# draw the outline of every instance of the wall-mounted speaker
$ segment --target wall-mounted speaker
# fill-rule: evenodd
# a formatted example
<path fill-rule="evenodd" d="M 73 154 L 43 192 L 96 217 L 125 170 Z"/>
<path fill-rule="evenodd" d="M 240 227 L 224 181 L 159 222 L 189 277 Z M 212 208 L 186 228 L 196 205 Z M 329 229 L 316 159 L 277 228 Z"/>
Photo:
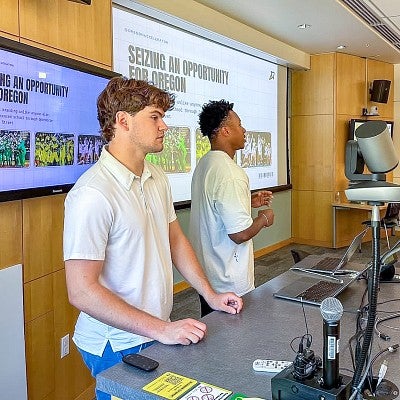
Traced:
<path fill-rule="evenodd" d="M 389 95 L 389 93 L 391 82 L 390 80 L 374 80 L 370 91 L 371 97 L 371 101 L 374 102 L 383 103 L 387 103 Z"/>

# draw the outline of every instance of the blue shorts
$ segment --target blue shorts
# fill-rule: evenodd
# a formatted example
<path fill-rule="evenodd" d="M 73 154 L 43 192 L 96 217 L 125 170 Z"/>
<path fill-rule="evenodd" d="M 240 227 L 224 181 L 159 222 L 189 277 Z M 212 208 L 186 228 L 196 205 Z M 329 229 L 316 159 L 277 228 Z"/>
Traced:
<path fill-rule="evenodd" d="M 154 344 L 154 341 L 150 341 L 142 344 L 131 348 L 120 351 L 113 352 L 109 341 L 107 344 L 101 357 L 100 356 L 94 355 L 83 350 L 79 348 L 78 349 L 82 356 L 84 362 L 91 372 L 92 376 L 96 378 L 97 374 L 121 362 L 124 355 L 138 353 L 142 350 Z M 96 389 L 96 400 L 110 400 L 111 396 L 107 394 Z"/>

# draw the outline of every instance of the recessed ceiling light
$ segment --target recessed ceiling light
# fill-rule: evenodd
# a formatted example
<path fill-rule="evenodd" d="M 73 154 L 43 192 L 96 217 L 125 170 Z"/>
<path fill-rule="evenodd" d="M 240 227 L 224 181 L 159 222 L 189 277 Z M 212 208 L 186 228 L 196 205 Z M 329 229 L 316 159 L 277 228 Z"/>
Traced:
<path fill-rule="evenodd" d="M 311 27 L 311 25 L 309 24 L 303 23 L 305 24 L 302 24 L 298 25 L 298 28 L 301 29 L 307 29 Z"/>
<path fill-rule="evenodd" d="M 344 45 L 338 45 L 337 48 L 337 50 L 342 50 L 346 48 L 348 46 Z"/>

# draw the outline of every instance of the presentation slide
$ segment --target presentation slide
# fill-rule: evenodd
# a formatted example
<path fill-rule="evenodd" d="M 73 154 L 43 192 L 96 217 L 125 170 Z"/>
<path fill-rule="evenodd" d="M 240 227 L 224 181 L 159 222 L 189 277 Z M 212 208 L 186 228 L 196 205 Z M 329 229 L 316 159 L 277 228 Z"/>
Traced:
<path fill-rule="evenodd" d="M 0 192 L 41 188 L 73 184 L 84 171 L 97 160 L 101 150 L 102 144 L 99 134 L 96 105 L 97 97 L 107 84 L 109 78 L 103 77 L 33 58 L 4 49 L 0 49 Z"/>
<path fill-rule="evenodd" d="M 207 137 L 203 137 L 199 129 L 198 118 L 202 105 L 210 100 L 224 99 L 235 104 L 234 108 L 247 132 L 245 148 L 237 152 L 235 159 L 238 164 L 243 167 L 249 176 L 251 189 L 267 188 L 278 185 L 277 104 L 278 69 L 276 65 L 251 55 L 142 16 L 131 10 L 113 7 L 113 28 L 114 70 L 127 77 L 151 81 L 158 87 L 175 93 L 176 101 L 174 109 L 166 114 L 165 121 L 169 127 L 164 143 L 164 149 L 161 153 L 148 155 L 149 160 L 161 166 L 168 175 L 172 189 L 174 202 L 190 200 L 190 187 L 193 171 L 200 157 L 208 151 L 210 147 Z"/>

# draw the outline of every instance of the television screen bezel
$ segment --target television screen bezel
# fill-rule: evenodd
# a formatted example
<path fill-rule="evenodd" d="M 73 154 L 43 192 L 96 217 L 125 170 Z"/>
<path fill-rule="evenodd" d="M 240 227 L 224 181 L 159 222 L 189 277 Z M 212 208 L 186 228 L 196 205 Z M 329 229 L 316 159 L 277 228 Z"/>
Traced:
<path fill-rule="evenodd" d="M 121 75 L 116 72 L 77 60 L 58 54 L 9 39 L 0 37 L 0 49 L 31 58 L 90 74 L 109 79 Z M 12 190 L 0 191 L 0 202 L 12 201 L 67 193 L 73 187 L 74 183 L 68 183 L 68 184 L 34 187 Z"/>
<path fill-rule="evenodd" d="M 349 133 L 348 140 L 356 140 L 355 135 L 355 123 L 358 122 L 364 123 L 370 121 L 371 121 L 371 119 L 353 118 L 349 120 Z M 390 135 L 391 133 L 391 137 L 393 140 L 393 135 L 394 121 L 384 120 L 379 120 L 385 122 L 389 125 L 391 126 Z"/>

